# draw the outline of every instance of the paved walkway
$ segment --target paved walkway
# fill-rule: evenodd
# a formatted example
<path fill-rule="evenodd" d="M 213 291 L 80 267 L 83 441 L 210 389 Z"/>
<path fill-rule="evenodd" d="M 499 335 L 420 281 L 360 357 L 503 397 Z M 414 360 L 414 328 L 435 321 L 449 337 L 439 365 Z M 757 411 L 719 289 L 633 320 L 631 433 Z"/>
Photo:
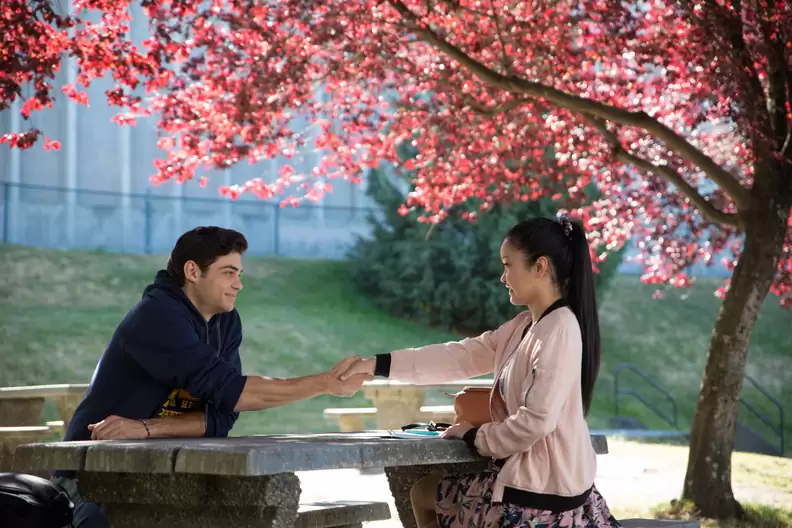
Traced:
<path fill-rule="evenodd" d="M 657 505 L 669 502 L 680 495 L 687 461 L 686 450 L 661 446 L 652 446 L 652 459 L 646 457 L 646 446 L 629 442 L 609 441 L 610 453 L 599 457 L 596 485 L 607 500 L 617 518 L 626 518 Z M 389 502 L 392 514 L 392 520 L 366 524 L 370 528 L 395 528 L 400 526 L 384 473 L 380 471 L 376 472 L 362 473 L 356 470 L 333 470 L 298 473 L 302 483 L 304 500 L 332 500 L 351 499 Z M 759 488 L 735 484 L 734 489 L 737 500 L 779 506 L 792 504 L 791 486 L 785 489 Z"/>

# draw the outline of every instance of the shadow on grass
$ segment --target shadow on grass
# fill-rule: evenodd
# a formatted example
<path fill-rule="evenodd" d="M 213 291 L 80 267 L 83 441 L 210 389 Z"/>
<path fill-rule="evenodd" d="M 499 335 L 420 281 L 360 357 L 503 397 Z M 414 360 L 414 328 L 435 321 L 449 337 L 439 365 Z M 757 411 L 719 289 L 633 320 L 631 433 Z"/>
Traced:
<path fill-rule="evenodd" d="M 792 509 L 782 508 L 772 506 L 751 504 L 742 504 L 746 514 L 746 518 L 742 520 L 734 520 L 722 521 L 698 517 L 695 507 L 692 502 L 687 501 L 673 500 L 669 505 L 656 507 L 652 512 L 655 518 L 660 519 L 700 520 L 702 528 L 792 528 Z"/>

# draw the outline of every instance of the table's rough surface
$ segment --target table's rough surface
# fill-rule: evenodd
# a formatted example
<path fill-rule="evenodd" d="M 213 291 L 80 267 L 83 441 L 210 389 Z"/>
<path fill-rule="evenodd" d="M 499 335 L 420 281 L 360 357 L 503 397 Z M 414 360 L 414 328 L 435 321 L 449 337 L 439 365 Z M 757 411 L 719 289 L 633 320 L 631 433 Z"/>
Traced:
<path fill-rule="evenodd" d="M 236 476 L 259 476 L 310 470 L 345 468 L 359 469 L 471 462 L 482 460 L 461 441 L 450 441 L 437 438 L 415 439 L 387 438 L 387 430 L 363 433 L 303 435 L 278 435 L 229 438 L 94 442 L 60 442 L 22 445 L 17 448 L 14 463 L 15 471 L 55 469 L 97 472 L 163 474 L 172 473 Z M 598 454 L 608 453 L 605 437 L 592 435 L 592 444 Z"/>

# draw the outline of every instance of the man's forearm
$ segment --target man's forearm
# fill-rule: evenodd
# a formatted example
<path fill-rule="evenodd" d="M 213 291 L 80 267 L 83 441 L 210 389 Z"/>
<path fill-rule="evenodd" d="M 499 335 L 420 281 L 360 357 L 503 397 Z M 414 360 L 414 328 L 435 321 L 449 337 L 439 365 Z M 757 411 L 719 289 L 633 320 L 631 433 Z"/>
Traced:
<path fill-rule="evenodd" d="M 193 411 L 176 416 L 150 419 L 146 420 L 150 433 L 151 438 L 182 437 L 201 437 L 205 434 L 206 428 L 206 420 L 204 411 Z"/>
<path fill-rule="evenodd" d="M 278 407 L 290 403 L 310 398 L 327 393 L 328 384 L 326 375 L 320 374 L 309 376 L 286 379 L 280 379 L 257 376 L 248 376 L 244 388 L 234 409 L 235 412 L 260 410 Z"/>

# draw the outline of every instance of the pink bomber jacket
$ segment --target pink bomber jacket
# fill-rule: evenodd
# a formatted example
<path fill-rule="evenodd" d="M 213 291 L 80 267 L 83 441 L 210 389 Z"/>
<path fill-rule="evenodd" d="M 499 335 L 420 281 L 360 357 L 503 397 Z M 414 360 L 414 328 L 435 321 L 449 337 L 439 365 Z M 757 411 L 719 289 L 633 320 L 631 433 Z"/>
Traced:
<path fill-rule="evenodd" d="M 390 379 L 420 384 L 428 384 L 465 379 L 494 372 L 496 382 L 490 397 L 490 410 L 493 421 L 480 427 L 475 434 L 475 447 L 480 454 L 498 459 L 502 465 L 493 492 L 493 502 L 516 502 L 529 506 L 562 511 L 574 508 L 584 503 L 593 485 L 596 471 L 596 458 L 583 412 L 581 386 L 582 338 L 577 318 L 568 307 L 554 305 L 532 326 L 530 312 L 524 312 L 495 330 L 460 341 L 399 350 L 391 352 Z M 503 398 L 501 398 L 499 383 L 503 379 Z"/>

